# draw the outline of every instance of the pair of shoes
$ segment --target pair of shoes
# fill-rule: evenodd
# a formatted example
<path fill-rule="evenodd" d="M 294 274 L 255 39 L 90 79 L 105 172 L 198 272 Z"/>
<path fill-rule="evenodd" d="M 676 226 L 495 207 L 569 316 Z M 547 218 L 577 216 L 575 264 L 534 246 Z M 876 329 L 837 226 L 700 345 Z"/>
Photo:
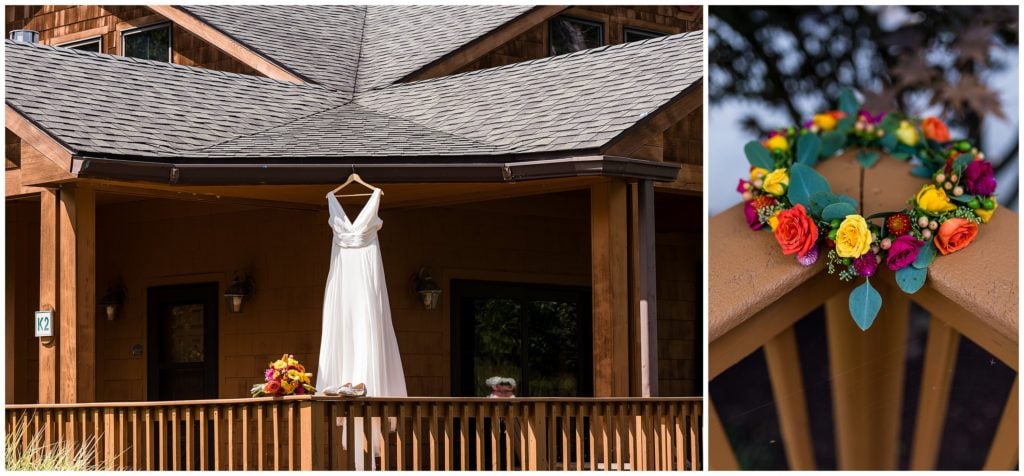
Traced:
<path fill-rule="evenodd" d="M 321 391 L 322 394 L 329 396 L 339 396 L 340 394 L 340 388 L 342 387 L 336 386 L 329 386 Z"/>
<path fill-rule="evenodd" d="M 366 389 L 364 384 L 360 383 L 354 386 L 352 386 L 350 382 L 345 384 L 337 390 L 342 396 L 355 397 L 366 396 Z"/>

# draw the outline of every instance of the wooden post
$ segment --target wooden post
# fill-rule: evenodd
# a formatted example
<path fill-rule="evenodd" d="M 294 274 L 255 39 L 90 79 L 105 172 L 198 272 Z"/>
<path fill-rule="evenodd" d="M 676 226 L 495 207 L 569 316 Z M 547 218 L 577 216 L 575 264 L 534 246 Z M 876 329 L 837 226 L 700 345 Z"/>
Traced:
<path fill-rule="evenodd" d="M 40 195 L 40 246 L 39 263 L 40 267 L 39 280 L 39 309 L 50 309 L 55 310 L 51 326 L 54 336 L 50 338 L 39 338 L 39 388 L 38 397 L 39 403 L 58 403 L 58 344 L 63 333 L 60 324 L 63 320 L 58 304 L 59 272 L 59 192 L 54 189 L 44 189 Z"/>
<path fill-rule="evenodd" d="M 656 286 L 655 231 L 654 189 L 652 180 L 640 180 L 637 185 L 639 230 L 638 237 L 639 312 L 641 397 L 655 397 L 659 396 L 658 381 L 657 298 Z"/>
<path fill-rule="evenodd" d="M 626 208 L 627 184 L 620 180 L 610 180 L 591 186 L 591 226 L 593 342 L 594 395 L 598 397 L 628 396 L 629 390 L 628 275 L 628 254 L 627 237 L 628 229 Z"/>
<path fill-rule="evenodd" d="M 60 340 L 60 402 L 65 403 L 94 402 L 95 398 L 95 191 L 85 187 L 64 187 L 60 193 L 60 229 L 59 233 L 60 253 Z"/>
<path fill-rule="evenodd" d="M 883 306 L 871 328 L 862 332 L 853 321 L 849 311 L 848 296 L 840 294 L 826 302 L 827 331 L 830 353 L 834 418 L 836 431 L 838 468 L 842 470 L 891 470 L 897 468 L 899 450 L 900 410 L 902 405 L 909 303 L 906 295 L 897 289 L 872 282 L 882 296 Z"/>
<path fill-rule="evenodd" d="M 1018 444 L 1019 424 L 1018 388 L 1019 378 L 1015 378 L 1013 385 L 1009 394 L 998 426 L 983 468 L 985 470 L 1012 470 L 1019 464 L 1018 459 L 1019 448 Z"/>
<path fill-rule="evenodd" d="M 16 350 L 15 323 L 19 319 L 15 304 L 17 297 L 16 287 L 17 273 L 15 256 L 20 242 L 15 231 L 16 227 L 25 226 L 21 224 L 12 225 L 11 214 L 18 212 L 12 207 L 8 206 L 6 210 L 8 219 L 6 223 L 5 278 L 5 353 L 6 360 L 5 367 L 5 404 L 16 403 L 15 392 L 15 375 L 19 372 L 16 364 L 24 364 L 19 360 L 15 361 L 18 357 Z M 24 318 L 28 318 L 27 314 Z M 24 340 L 24 336 L 20 337 Z"/>
<path fill-rule="evenodd" d="M 325 403 L 309 400 L 300 402 L 299 407 L 300 431 L 300 469 L 305 471 L 326 469 L 326 446 L 321 443 L 321 438 L 325 437 L 328 430 L 326 423 Z"/>
<path fill-rule="evenodd" d="M 718 471 L 722 470 L 731 471 L 739 470 L 740 468 L 730 443 L 714 406 L 710 398 L 708 398 L 707 403 L 709 422 L 708 421 L 709 444 L 708 444 L 710 463 L 709 469 Z"/>

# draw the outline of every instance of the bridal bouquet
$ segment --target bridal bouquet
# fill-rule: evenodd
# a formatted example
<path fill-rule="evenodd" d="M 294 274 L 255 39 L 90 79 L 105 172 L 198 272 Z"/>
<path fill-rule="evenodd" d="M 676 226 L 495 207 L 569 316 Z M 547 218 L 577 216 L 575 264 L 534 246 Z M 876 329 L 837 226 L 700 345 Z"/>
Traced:
<path fill-rule="evenodd" d="M 270 363 L 265 371 L 265 383 L 255 384 L 251 390 L 252 397 L 313 394 L 317 391 L 310 383 L 312 374 L 306 372 L 304 367 L 290 354 L 285 354 L 279 359 Z"/>

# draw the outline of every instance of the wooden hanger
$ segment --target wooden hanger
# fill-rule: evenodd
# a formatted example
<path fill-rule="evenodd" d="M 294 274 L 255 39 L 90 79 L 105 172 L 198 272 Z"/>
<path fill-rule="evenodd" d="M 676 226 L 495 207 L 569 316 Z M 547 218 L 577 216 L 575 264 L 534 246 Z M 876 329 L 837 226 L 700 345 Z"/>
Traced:
<path fill-rule="evenodd" d="M 354 172 L 349 175 L 348 179 L 338 187 L 331 191 L 332 194 L 336 194 L 340 190 L 354 182 L 356 182 L 374 191 L 380 191 L 381 195 L 383 195 L 383 191 L 379 188 L 372 185 L 362 180 L 360 176 Z M 349 197 L 368 196 L 372 195 L 372 192 L 370 193 L 335 195 L 340 198 Z"/>

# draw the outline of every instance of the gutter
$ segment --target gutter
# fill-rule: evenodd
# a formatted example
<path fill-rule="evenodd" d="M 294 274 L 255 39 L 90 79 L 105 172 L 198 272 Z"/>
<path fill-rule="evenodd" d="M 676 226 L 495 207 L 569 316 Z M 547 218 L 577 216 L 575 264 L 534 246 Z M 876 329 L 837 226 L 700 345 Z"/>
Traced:
<path fill-rule="evenodd" d="M 205 163 L 171 163 L 101 158 L 73 157 L 72 170 L 80 178 L 94 178 L 188 185 L 256 185 L 330 184 L 345 180 L 351 173 L 358 173 L 364 180 L 382 183 L 400 183 L 511 182 L 582 176 L 600 176 L 659 181 L 674 181 L 678 175 L 679 164 L 597 155 L 518 162 L 498 163 Z"/>

